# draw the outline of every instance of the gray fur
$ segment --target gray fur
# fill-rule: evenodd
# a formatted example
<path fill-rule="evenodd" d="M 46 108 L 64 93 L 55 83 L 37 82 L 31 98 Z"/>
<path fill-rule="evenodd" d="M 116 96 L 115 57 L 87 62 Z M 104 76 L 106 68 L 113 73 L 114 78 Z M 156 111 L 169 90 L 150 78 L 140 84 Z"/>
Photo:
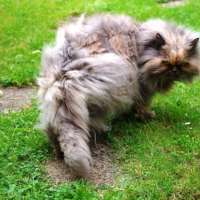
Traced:
<path fill-rule="evenodd" d="M 141 119 L 146 119 L 154 117 L 154 113 L 148 111 L 151 99 L 155 92 L 167 91 L 173 84 L 175 79 L 168 81 L 168 86 L 162 87 L 157 85 L 162 84 L 162 79 L 156 81 L 152 74 L 158 73 L 159 70 L 154 68 L 160 66 L 161 61 L 154 59 L 160 56 L 161 49 L 148 49 L 148 43 L 153 40 L 159 30 L 167 42 L 174 41 L 166 38 L 171 36 L 176 42 L 177 34 L 165 22 L 156 20 L 141 24 L 126 16 L 96 15 L 90 17 L 86 17 L 82 16 L 76 23 L 67 24 L 59 28 L 57 35 L 55 48 L 49 47 L 44 48 L 43 52 L 41 76 L 37 80 L 39 87 L 38 95 L 41 103 L 41 129 L 46 132 L 55 149 L 58 156 L 64 154 L 64 158 L 66 162 L 71 168 L 77 177 L 87 178 L 90 173 L 90 166 L 92 159 L 88 145 L 90 133 L 89 131 L 102 132 L 107 128 L 104 122 L 106 116 L 115 114 L 121 112 L 134 112 L 135 116 Z M 192 77 L 199 74 L 199 57 L 192 54 L 189 59 L 192 59 L 194 73 L 190 74 Z M 191 41 L 196 38 L 195 34 L 185 31 L 183 34 L 184 41 Z M 189 45 L 184 43 L 181 48 Z M 162 85 L 167 85 L 164 81 Z"/>

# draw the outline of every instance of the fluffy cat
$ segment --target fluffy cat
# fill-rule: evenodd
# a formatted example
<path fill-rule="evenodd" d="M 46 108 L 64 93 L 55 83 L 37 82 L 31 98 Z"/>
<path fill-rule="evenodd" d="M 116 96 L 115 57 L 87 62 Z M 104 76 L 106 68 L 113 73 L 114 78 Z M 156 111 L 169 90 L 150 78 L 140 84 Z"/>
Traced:
<path fill-rule="evenodd" d="M 46 47 L 43 51 L 41 76 L 37 80 L 39 87 L 38 95 L 41 103 L 41 126 L 52 143 L 58 156 L 64 155 L 65 162 L 69 165 L 77 178 L 88 178 L 90 173 L 90 166 L 92 159 L 88 145 L 90 132 L 102 132 L 106 130 L 106 126 L 104 122 L 106 116 L 121 112 L 133 112 L 136 118 L 143 119 L 154 118 L 154 112 L 150 112 L 149 108 L 152 97 L 157 92 L 164 93 L 170 90 L 176 80 L 191 81 L 194 76 L 199 75 L 200 67 L 198 48 L 198 35 L 182 27 L 169 24 L 161 20 L 151 20 L 143 23 L 139 23 L 127 16 L 119 15 L 112 16 L 113 15 L 94 15 L 90 17 L 82 17 L 75 22 L 66 24 L 58 29 L 55 47 Z"/>

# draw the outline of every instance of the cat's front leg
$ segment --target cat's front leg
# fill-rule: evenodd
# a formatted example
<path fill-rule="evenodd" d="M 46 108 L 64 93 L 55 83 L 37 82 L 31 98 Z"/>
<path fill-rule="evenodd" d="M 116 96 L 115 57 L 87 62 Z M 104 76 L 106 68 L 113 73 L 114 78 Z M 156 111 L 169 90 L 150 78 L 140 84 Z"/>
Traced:
<path fill-rule="evenodd" d="M 135 118 L 140 120 L 144 120 L 153 119 L 155 118 L 155 113 L 154 111 L 150 111 L 148 110 L 149 106 L 150 105 L 145 105 L 145 104 L 141 102 L 143 101 L 138 101 L 140 102 L 136 102 L 133 107 L 132 109 L 132 113 L 133 113 Z"/>
<path fill-rule="evenodd" d="M 155 112 L 153 111 L 147 111 L 143 112 L 139 112 L 135 113 L 135 117 L 140 120 L 144 120 L 153 119 L 155 118 Z"/>

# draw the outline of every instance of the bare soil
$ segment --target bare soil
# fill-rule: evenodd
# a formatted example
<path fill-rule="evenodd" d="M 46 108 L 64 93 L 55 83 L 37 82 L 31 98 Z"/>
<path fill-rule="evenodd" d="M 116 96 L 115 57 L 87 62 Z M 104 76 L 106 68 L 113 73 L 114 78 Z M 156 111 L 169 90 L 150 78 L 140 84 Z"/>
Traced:
<path fill-rule="evenodd" d="M 28 107 L 31 102 L 31 100 L 36 92 L 36 87 L 32 86 L 33 87 L 22 88 L 14 87 L 4 88 L 0 88 L 0 113 L 8 113 L 9 110 L 14 111 L 18 111 L 23 107 Z"/>
<path fill-rule="evenodd" d="M 97 186 L 97 185 L 101 185 L 106 184 L 111 185 L 114 183 L 114 179 L 115 169 L 113 164 L 112 163 L 110 158 L 114 158 L 114 154 L 108 145 L 104 143 L 100 143 L 96 145 L 90 143 L 90 148 L 93 159 L 93 163 L 91 166 L 91 175 L 89 180 L 87 182 L 92 183 Z M 60 159 L 55 156 L 53 156 L 51 160 L 46 164 L 46 169 L 48 172 L 48 177 L 53 178 L 53 184 L 56 185 L 60 182 L 65 183 L 70 182 L 75 180 L 69 168 L 64 161 L 64 159 Z"/>
<path fill-rule="evenodd" d="M 167 7 L 176 7 L 182 5 L 187 1 L 185 0 L 174 0 L 170 1 L 166 3 L 162 3 L 162 6 Z"/>

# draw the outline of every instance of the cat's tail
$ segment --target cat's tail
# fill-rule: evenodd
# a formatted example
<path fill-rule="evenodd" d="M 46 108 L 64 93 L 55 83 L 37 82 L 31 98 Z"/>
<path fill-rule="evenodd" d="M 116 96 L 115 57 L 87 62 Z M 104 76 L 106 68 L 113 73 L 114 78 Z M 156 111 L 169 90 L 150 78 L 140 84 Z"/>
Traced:
<path fill-rule="evenodd" d="M 88 145 L 88 141 L 89 133 L 88 126 L 89 116 L 87 107 L 86 103 L 86 99 L 87 89 L 76 83 L 75 77 L 69 73 L 65 75 L 62 70 L 59 64 L 59 55 L 56 50 L 48 47 L 43 51 L 42 67 L 41 76 L 37 80 L 39 87 L 38 95 L 40 102 L 40 111 L 41 109 L 40 122 L 41 120 L 40 128 L 45 131 L 50 138 L 55 137 L 57 142 L 51 141 L 56 149 L 57 149 L 64 153 L 64 157 L 65 161 L 70 167 L 74 173 L 76 177 L 80 177 L 87 178 L 90 172 L 90 163 L 92 163 L 92 159 Z M 50 134 L 47 130 L 49 126 L 52 127 Z"/>

